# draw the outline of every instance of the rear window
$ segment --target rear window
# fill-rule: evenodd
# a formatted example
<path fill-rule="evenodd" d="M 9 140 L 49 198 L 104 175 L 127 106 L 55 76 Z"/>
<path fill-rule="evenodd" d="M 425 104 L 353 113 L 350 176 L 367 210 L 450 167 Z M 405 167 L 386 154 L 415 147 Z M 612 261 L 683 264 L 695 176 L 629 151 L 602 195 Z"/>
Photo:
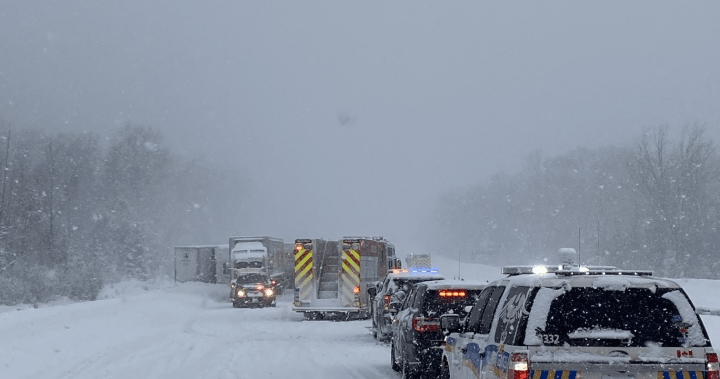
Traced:
<path fill-rule="evenodd" d="M 467 306 L 473 306 L 479 297 L 481 290 L 452 289 L 455 291 L 461 291 L 465 292 L 465 296 L 440 296 L 440 290 L 426 290 L 423 296 L 423 307 L 425 316 L 432 317 L 448 313 L 452 313 L 459 314 L 461 318 L 466 316 L 468 312 L 464 311 Z M 450 289 L 441 291 L 450 291 Z"/>
<path fill-rule="evenodd" d="M 542 288 L 537 292 L 528 323 L 525 338 L 525 345 L 613 346 L 641 347 L 656 345 L 668 347 L 701 346 L 709 346 L 709 340 L 700 321 L 685 294 L 679 289 L 645 288 L 626 288 L 622 290 L 612 290 L 605 288 L 579 287 L 568 289 Z"/>
<path fill-rule="evenodd" d="M 399 290 L 401 290 L 408 293 L 413 285 L 421 282 L 434 280 L 438 280 L 441 278 L 395 278 L 389 282 L 388 287 L 388 291 L 393 292 Z"/>

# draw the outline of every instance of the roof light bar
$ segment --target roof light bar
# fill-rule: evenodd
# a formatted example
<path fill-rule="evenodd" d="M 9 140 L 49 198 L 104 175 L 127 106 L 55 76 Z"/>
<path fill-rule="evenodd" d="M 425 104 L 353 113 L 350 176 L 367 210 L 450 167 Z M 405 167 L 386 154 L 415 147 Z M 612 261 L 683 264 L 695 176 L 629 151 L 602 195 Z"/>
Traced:
<path fill-rule="evenodd" d="M 638 276 L 652 276 L 654 272 L 647 270 L 617 270 L 619 269 L 611 270 L 592 270 L 590 269 L 586 271 L 574 270 L 559 270 L 555 272 L 556 275 L 563 276 L 588 275 L 615 275 Z"/>
<path fill-rule="evenodd" d="M 501 269 L 502 274 L 511 275 L 538 274 L 555 273 L 562 272 L 566 275 L 593 274 L 610 274 L 621 271 L 616 266 L 588 266 L 566 265 L 553 266 L 551 265 L 536 265 L 534 266 L 506 266 Z M 632 272 L 637 272 L 637 275 L 652 275 L 652 271 L 634 270 L 628 270 L 623 274 L 628 275 Z M 571 272 L 574 274 L 568 274 L 565 272 Z M 649 272 L 649 274 L 644 273 Z"/>
<path fill-rule="evenodd" d="M 429 273 L 436 274 L 439 272 L 437 268 L 433 267 L 414 267 L 409 269 L 410 274 L 424 274 Z"/>

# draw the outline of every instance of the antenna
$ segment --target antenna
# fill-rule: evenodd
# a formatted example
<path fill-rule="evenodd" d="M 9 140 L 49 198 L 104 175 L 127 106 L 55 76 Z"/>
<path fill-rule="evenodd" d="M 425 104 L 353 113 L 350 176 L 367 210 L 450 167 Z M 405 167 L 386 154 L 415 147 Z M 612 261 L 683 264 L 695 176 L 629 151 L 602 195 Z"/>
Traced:
<path fill-rule="evenodd" d="M 578 227 L 578 264 L 581 264 L 580 254 L 581 252 L 581 241 L 580 243 L 581 235 L 581 229 L 582 228 Z"/>

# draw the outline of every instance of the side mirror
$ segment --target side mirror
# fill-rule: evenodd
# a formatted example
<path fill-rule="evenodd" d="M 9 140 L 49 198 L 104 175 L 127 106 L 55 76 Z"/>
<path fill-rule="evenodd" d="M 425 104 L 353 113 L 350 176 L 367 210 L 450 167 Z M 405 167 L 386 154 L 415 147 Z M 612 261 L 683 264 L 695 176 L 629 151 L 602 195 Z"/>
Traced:
<path fill-rule="evenodd" d="M 460 321 L 460 316 L 457 314 L 445 314 L 440 317 L 440 325 L 444 332 L 449 333 L 460 332 L 462 328 L 462 325 Z"/>
<path fill-rule="evenodd" d="M 391 302 L 389 309 L 389 313 L 393 316 L 395 316 L 403 306 L 403 302 Z"/>
<path fill-rule="evenodd" d="M 371 286 L 367 288 L 367 292 L 369 296 L 371 299 L 375 297 L 377 293 L 377 288 L 373 287 L 375 286 Z"/>

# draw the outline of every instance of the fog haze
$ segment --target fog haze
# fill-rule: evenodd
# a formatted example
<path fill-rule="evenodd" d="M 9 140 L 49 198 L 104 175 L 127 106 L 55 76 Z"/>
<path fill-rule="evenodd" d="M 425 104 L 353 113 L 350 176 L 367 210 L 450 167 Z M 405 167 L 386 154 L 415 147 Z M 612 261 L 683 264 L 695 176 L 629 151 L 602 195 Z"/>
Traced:
<path fill-rule="evenodd" d="M 306 237 L 338 238 L 343 235 L 382 235 L 397 244 L 401 255 L 421 247 L 422 227 L 442 193 L 483 181 L 495 172 L 517 170 L 529 152 L 539 149 L 551 154 L 566 152 L 574 148 L 633 143 L 647 127 L 704 124 L 716 142 L 720 136 L 720 2 L 608 1 L 593 3 L 570 1 L 542 2 L 457 2 L 231 1 L 200 2 L 186 1 L 8 1 L 0 5 L 0 119 L 19 128 L 32 126 L 61 131 L 91 130 L 105 134 L 127 123 L 148 125 L 163 132 L 170 149 L 204 157 L 220 166 L 236 169 L 239 177 L 215 185 L 237 186 L 243 206 L 226 210 L 239 216 L 233 234 L 268 234 L 290 239 Z"/>

